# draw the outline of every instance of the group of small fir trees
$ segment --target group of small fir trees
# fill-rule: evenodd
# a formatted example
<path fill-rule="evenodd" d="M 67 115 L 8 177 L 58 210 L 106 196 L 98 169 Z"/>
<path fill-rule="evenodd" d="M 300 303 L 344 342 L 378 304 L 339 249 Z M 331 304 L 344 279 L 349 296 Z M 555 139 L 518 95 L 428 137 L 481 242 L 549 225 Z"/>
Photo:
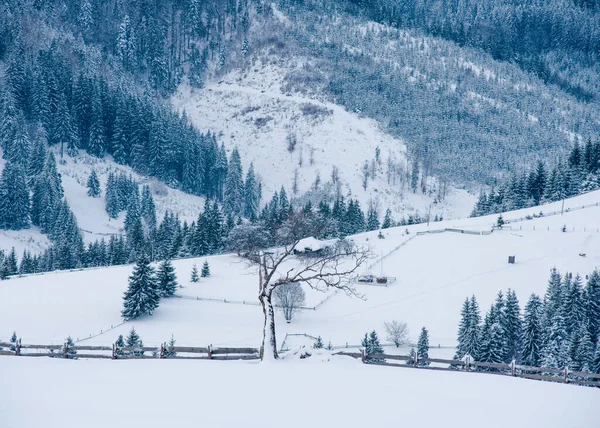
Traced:
<path fill-rule="evenodd" d="M 200 274 L 200 278 L 201 277 L 205 278 L 210 276 L 210 268 L 207 260 L 203 264 Z M 198 269 L 196 264 L 194 264 L 192 270 L 191 275 L 191 279 L 190 279 L 192 283 L 198 283 L 199 281 L 199 276 Z"/>
<path fill-rule="evenodd" d="M 122 316 L 126 321 L 137 318 L 142 315 L 152 315 L 155 309 L 159 306 L 160 298 L 168 298 L 174 296 L 176 290 L 178 286 L 175 270 L 170 260 L 167 259 L 161 262 L 156 273 L 150 262 L 149 258 L 143 253 L 139 258 L 129 279 L 129 286 L 124 296 L 124 307 L 122 312 Z"/>

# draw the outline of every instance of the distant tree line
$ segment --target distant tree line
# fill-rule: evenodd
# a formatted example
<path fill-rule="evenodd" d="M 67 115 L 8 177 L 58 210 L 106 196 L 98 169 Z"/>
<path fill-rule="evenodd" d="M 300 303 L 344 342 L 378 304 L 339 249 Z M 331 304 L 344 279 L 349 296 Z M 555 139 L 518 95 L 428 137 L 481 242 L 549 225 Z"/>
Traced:
<path fill-rule="evenodd" d="M 514 174 L 502 184 L 496 188 L 492 188 L 489 193 L 482 192 L 471 214 L 474 217 L 497 213 L 539 205 L 543 202 L 552 202 L 577 195 L 581 193 L 600 189 L 600 141 L 594 143 L 589 139 L 582 148 L 578 142 L 573 145 L 571 152 L 561 160 L 549 171 L 542 162 L 538 163 L 536 168 L 522 174 L 523 175 Z"/>

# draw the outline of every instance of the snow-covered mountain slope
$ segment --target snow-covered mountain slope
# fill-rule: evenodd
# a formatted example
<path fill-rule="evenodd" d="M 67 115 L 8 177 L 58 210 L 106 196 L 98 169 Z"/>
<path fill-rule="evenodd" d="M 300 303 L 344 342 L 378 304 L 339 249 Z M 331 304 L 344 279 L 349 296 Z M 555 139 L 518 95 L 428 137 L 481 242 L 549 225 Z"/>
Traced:
<path fill-rule="evenodd" d="M 436 200 L 432 215 L 441 214 L 446 218 L 465 217 L 471 212 L 475 197 L 467 192 L 446 185 L 446 198 L 440 198 L 442 183 L 429 179 L 428 194 L 414 193 L 408 188 L 410 166 L 407 160 L 405 142 L 382 131 L 377 122 L 360 116 L 332 103 L 320 101 L 315 97 L 288 92 L 284 88 L 283 79 L 296 65 L 281 61 L 276 63 L 257 63 L 248 69 L 233 71 L 207 84 L 203 89 L 194 89 L 184 84 L 172 99 L 173 105 L 181 112 L 185 111 L 193 123 L 203 132 L 210 130 L 216 133 L 230 152 L 236 146 L 240 152 L 245 170 L 252 161 L 263 184 L 263 195 L 267 200 L 283 185 L 291 195 L 297 170 L 297 197 L 312 189 L 319 175 L 323 192 L 332 181 L 332 170 L 338 168 L 342 194 L 358 199 L 365 208 L 371 199 L 379 205 L 381 215 L 388 207 L 399 217 L 417 211 L 422 215 L 427 213 L 430 205 Z M 370 166 L 375 159 L 377 147 L 380 151 L 380 160 L 364 189 L 362 168 L 366 161 Z M 293 135 L 298 141 L 293 151 L 288 150 L 288 137 Z M 389 167 L 396 172 L 388 179 Z M 333 194 L 335 186 L 331 185 L 328 192 Z"/>
<path fill-rule="evenodd" d="M 408 323 L 413 341 L 422 326 L 429 328 L 431 345 L 442 345 L 432 349 L 432 355 L 452 357 L 461 305 L 466 296 L 476 295 L 482 310 L 487 310 L 499 290 L 514 289 L 523 306 L 531 293 L 543 294 L 551 268 L 579 273 L 584 276 L 600 265 L 600 236 L 598 220 L 600 213 L 600 190 L 565 201 L 565 213 L 560 215 L 561 204 L 557 203 L 503 214 L 506 220 L 517 220 L 541 211 L 548 216 L 510 223 L 506 228 L 488 235 L 447 232 L 416 235 L 420 232 L 451 228 L 488 233 L 497 216 L 441 222 L 384 230 L 385 239 L 377 239 L 377 231 L 353 236 L 356 243 L 371 245 L 375 257 L 363 272 L 384 273 L 398 279 L 387 287 L 355 284 L 357 291 L 365 300 L 347 296 L 343 293 L 326 294 L 307 289 L 307 305 L 312 307 L 324 300 L 316 309 L 302 310 L 288 325 L 278 313 L 277 335 L 280 346 L 287 333 L 304 333 L 314 336 L 320 335 L 335 346 L 358 345 L 364 332 L 376 329 L 382 334 L 384 321 L 400 320 Z M 46 342 L 61 343 L 67 335 L 89 343 L 108 344 L 135 327 L 147 345 L 162 343 L 173 334 L 180 345 L 259 345 L 262 332 L 262 312 L 257 304 L 257 275 L 255 267 L 232 255 L 206 257 L 211 267 L 211 276 L 194 285 L 189 281 L 192 265 L 202 265 L 204 258 L 173 261 L 182 287 L 178 292 L 181 298 L 164 299 L 152 317 L 145 317 L 121 325 L 122 294 L 126 289 L 131 265 L 71 272 L 59 272 L 15 278 L 0 283 L 0 339 L 6 339 L 15 331 L 27 342 Z M 507 264 L 508 255 L 516 255 L 516 265 Z M 560 231 L 565 224 L 567 232 Z M 557 215 L 547 215 L 557 210 Z"/>
<path fill-rule="evenodd" d="M 125 212 L 121 213 L 117 219 L 111 219 L 105 209 L 105 191 L 109 173 L 122 172 L 133 177 L 141 185 L 149 184 L 155 203 L 159 223 L 167 210 L 177 214 L 181 220 L 190 223 L 196 220 L 204 205 L 204 198 L 188 194 L 176 189 L 170 188 L 157 180 L 136 174 L 130 167 L 117 164 L 108 156 L 100 159 L 88 154 L 84 151 L 80 151 L 76 157 L 71 157 L 65 154 L 63 160 L 57 163 L 57 168 L 61 176 L 66 199 L 76 217 L 85 242 L 92 242 L 98 239 L 107 238 L 113 234 L 122 234 Z M 17 231 L 0 230 L 0 250 L 9 250 L 14 246 L 19 256 L 23 250 L 29 250 L 37 254 L 50 245 L 46 236 L 42 234 L 36 226 L 29 229 Z M 96 172 L 101 186 L 101 196 L 97 198 L 87 196 L 87 181 L 93 168 Z M 59 159 L 57 148 L 55 155 Z M 0 174 L 3 166 L 0 163 Z"/>
<path fill-rule="evenodd" d="M 143 426 L 149 428 L 198 425 L 224 427 L 244 426 L 270 428 L 393 426 L 399 421 L 410 426 L 438 426 L 467 428 L 592 427 L 597 421 L 595 411 L 600 394 L 597 389 L 564 385 L 498 376 L 394 368 L 364 365 L 347 357 L 330 357 L 325 352 L 306 359 L 285 360 L 271 365 L 242 362 L 152 360 L 114 361 L 49 359 L 0 357 L 0 408 L 5 426 L 64 428 L 75 428 L 83 424 L 88 428 Z M 511 410 L 499 411 L 503 402 Z M 269 408 L 263 415 L 258 409 Z M 147 412 L 131 409 L 151 409 Z M 160 385 L 168 385 L 167 392 Z"/>

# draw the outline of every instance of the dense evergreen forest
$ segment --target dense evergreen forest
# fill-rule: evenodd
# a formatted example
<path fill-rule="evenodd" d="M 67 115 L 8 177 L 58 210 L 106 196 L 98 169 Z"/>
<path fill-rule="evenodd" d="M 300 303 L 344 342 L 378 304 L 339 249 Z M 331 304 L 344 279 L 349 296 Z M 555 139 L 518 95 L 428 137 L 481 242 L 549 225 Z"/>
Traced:
<path fill-rule="evenodd" d="M 554 0 L 546 1 L 526 0 L 522 1 L 502 0 L 471 1 L 467 0 L 345 0 L 376 21 L 396 26 L 418 28 L 461 44 L 483 49 L 497 59 L 516 62 L 524 69 L 535 73 L 548 82 L 556 84 L 577 97 L 589 101 L 600 100 L 600 3 L 596 0 Z"/>
<path fill-rule="evenodd" d="M 582 148 L 577 142 L 569 154 L 550 170 L 540 161 L 534 169 L 520 175 L 514 174 L 508 179 L 496 187 L 492 187 L 489 193 L 485 191 L 481 193 L 471 216 L 474 217 L 535 206 L 541 203 L 557 201 L 591 191 L 600 189 L 600 141 L 594 143 L 589 139 Z"/>
<path fill-rule="evenodd" d="M 479 307 L 476 297 L 466 298 L 462 307 L 458 335 L 458 344 L 455 359 L 462 359 L 468 354 L 473 360 L 491 363 L 509 363 L 514 360 L 518 364 L 529 366 L 562 369 L 566 367 L 570 370 L 600 373 L 600 348 L 597 344 L 600 337 L 600 273 L 596 270 L 586 276 L 585 280 L 578 275 L 567 273 L 563 276 L 554 268 L 549 277 L 546 293 L 542 298 L 534 293 L 530 296 L 522 312 L 516 293 L 509 289 L 505 294 L 500 291 L 482 321 Z"/>
<path fill-rule="evenodd" d="M 579 8 L 567 1 L 545 2 L 511 2 L 375 1 L 353 2 L 347 0 L 332 2 L 280 0 L 277 5 L 290 20 L 290 24 L 271 24 L 271 30 L 261 38 L 263 44 L 274 38 L 277 42 L 273 49 L 278 55 L 304 58 L 302 66 L 287 73 L 284 88 L 311 95 L 322 96 L 360 115 L 376 119 L 388 133 L 406 140 L 411 156 L 418 158 L 423 171 L 440 178 L 460 183 L 492 184 L 500 177 L 538 160 L 551 163 L 568 149 L 576 135 L 584 140 L 600 133 L 598 103 L 588 101 L 598 90 L 599 77 L 597 12 Z M 503 28 L 508 26 L 516 36 L 507 38 L 513 49 L 498 57 L 487 45 L 504 42 Z M 470 38 L 463 40 L 451 35 L 454 27 L 460 28 Z M 556 16 L 556 23 L 546 25 L 540 15 Z M 540 64 L 548 69 L 545 74 L 532 68 Z M 530 47 L 524 40 L 535 42 L 539 48 Z M 552 44 L 553 48 L 541 49 L 544 43 Z M 490 43 L 477 43 L 482 36 Z M 524 20 L 518 26 L 516 16 Z"/>

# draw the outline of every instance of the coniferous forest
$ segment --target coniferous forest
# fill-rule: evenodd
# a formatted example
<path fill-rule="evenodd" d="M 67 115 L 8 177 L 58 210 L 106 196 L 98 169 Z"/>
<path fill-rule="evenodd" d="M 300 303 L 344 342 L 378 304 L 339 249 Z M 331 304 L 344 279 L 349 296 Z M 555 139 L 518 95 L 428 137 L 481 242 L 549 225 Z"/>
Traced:
<path fill-rule="evenodd" d="M 516 293 L 510 289 L 504 294 L 501 290 L 482 321 L 480 309 L 475 296 L 465 299 L 461 312 L 461 319 L 458 332 L 458 344 L 455 359 L 461 359 L 468 355 L 476 361 L 495 363 L 509 363 L 514 360 L 519 365 L 560 369 L 567 367 L 573 371 L 600 373 L 600 348 L 597 344 L 600 337 L 600 273 L 596 270 L 584 278 L 567 272 L 563 277 L 556 269 L 552 269 L 544 298 L 532 293 L 522 311 Z"/>

